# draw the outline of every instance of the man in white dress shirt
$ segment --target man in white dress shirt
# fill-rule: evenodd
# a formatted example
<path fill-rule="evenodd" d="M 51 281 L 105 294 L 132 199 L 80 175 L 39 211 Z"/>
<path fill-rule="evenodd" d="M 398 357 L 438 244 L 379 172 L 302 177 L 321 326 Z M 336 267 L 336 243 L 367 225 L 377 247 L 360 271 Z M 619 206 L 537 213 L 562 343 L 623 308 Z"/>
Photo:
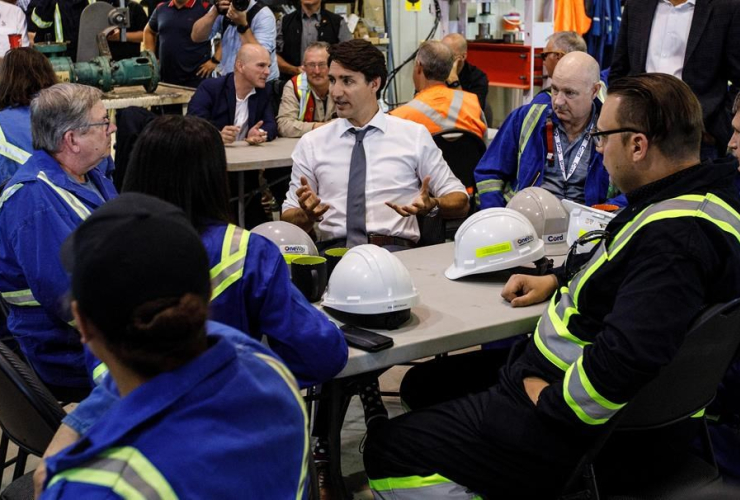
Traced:
<path fill-rule="evenodd" d="M 379 108 L 377 100 L 387 78 L 385 60 L 381 52 L 367 41 L 355 39 L 330 47 L 330 94 L 335 103 L 339 119 L 302 137 L 292 154 L 293 166 L 290 186 L 283 208 L 282 219 L 295 224 L 311 234 L 317 221 L 319 248 L 351 246 L 362 242 L 348 241 L 348 225 L 353 217 L 348 206 L 355 198 L 356 183 L 350 183 L 352 160 L 357 141 L 362 148 L 365 182 L 358 195 L 364 196 L 362 228 L 366 242 L 386 247 L 392 250 L 413 247 L 420 237 L 416 216 L 455 218 L 467 215 L 468 198 L 463 185 L 452 173 L 425 127 L 416 123 L 386 115 Z"/>
<path fill-rule="evenodd" d="M 671 74 L 686 82 L 699 100 L 702 107 L 705 130 L 702 142 L 701 158 L 723 156 L 732 132 L 730 127 L 732 103 L 740 83 L 740 24 L 740 0 L 627 0 L 623 9 L 621 26 L 609 77 L 610 83 L 623 76 L 634 75 L 646 72 L 657 72 Z"/>

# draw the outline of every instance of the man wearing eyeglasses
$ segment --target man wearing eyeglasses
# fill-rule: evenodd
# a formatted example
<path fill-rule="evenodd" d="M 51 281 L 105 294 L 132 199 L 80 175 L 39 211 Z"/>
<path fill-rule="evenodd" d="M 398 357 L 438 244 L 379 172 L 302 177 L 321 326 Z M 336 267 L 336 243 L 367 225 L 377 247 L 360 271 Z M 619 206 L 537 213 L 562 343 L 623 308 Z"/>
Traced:
<path fill-rule="evenodd" d="M 602 105 L 598 97 L 601 90 L 599 67 L 595 59 L 583 52 L 570 52 L 559 61 L 553 74 L 550 103 L 534 102 L 514 110 L 507 118 L 474 172 L 481 208 L 504 207 L 515 192 L 530 186 L 540 186 L 562 199 L 567 199 L 589 206 L 606 202 L 608 197 L 609 177 L 603 166 L 601 154 L 597 151 L 589 133 L 596 123 Z"/>
<path fill-rule="evenodd" d="M 0 197 L 0 290 L 4 302 L 9 305 L 8 327 L 36 373 L 60 400 L 78 401 L 91 387 L 85 366 L 83 350 L 63 298 L 71 286 L 58 258 L 61 243 L 91 212 L 116 195 L 113 185 L 96 166 L 110 156 L 111 138 L 117 127 L 110 123 L 98 89 L 76 84 L 57 84 L 39 92 L 30 105 L 34 153 L 24 166 L 11 178 Z"/>
<path fill-rule="evenodd" d="M 419 408 L 387 422 L 377 418 L 369 429 L 363 458 L 376 498 L 403 498 L 393 492 L 411 492 L 407 498 L 474 499 L 473 492 L 493 498 L 557 498 L 582 455 L 596 442 L 617 413 L 675 357 L 696 317 L 707 307 L 740 297 L 740 200 L 732 182 L 736 175 L 734 161 L 700 162 L 700 145 L 703 126 L 700 104 L 687 85 L 671 75 L 645 74 L 613 82 L 594 133 L 608 173 L 630 202 L 609 224 L 596 249 L 573 267 L 576 273 L 569 277 L 560 272 L 544 276 L 513 275 L 501 294 L 515 308 L 550 300 L 532 336 L 516 345 L 499 371 L 486 351 L 459 355 L 476 378 L 462 382 L 456 395 L 433 406 Z M 693 437 L 692 428 L 672 426 L 634 436 L 626 432 L 610 443 L 608 460 L 600 460 L 597 478 L 628 491 L 631 484 L 654 484 L 656 474 L 667 472 L 676 465 L 668 460 L 670 454 L 688 454 Z M 474 362 L 486 370 L 470 368 Z M 454 355 L 438 362 L 450 363 Z"/>
<path fill-rule="evenodd" d="M 309 45 L 304 54 L 303 61 L 304 72 L 292 77 L 286 84 L 284 88 L 277 118 L 278 132 L 281 137 L 300 137 L 312 130 L 328 123 L 336 116 L 335 105 L 329 93 L 329 68 L 328 64 L 329 54 L 329 44 L 325 42 L 316 42 Z"/>

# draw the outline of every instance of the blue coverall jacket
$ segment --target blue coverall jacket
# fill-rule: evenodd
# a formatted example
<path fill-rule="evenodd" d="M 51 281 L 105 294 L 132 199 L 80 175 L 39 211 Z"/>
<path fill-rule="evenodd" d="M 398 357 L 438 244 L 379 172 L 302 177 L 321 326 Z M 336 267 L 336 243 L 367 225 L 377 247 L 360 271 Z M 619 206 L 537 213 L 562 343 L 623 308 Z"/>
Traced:
<path fill-rule="evenodd" d="M 505 120 L 491 144 L 475 169 L 474 175 L 478 192 L 480 208 L 505 207 L 509 199 L 518 191 L 527 187 L 540 186 L 543 180 L 547 157 L 546 122 L 550 116 L 555 127 L 559 120 L 553 111 L 551 103 L 540 97 L 537 101 L 514 110 Z M 609 189 L 609 177 L 603 165 L 603 156 L 593 149 L 590 159 L 584 192 L 586 206 L 606 202 Z M 600 101 L 595 98 L 594 103 L 598 112 L 601 107 Z M 590 148 L 595 148 L 591 142 Z"/>
<path fill-rule="evenodd" d="M 297 384 L 285 367 L 271 352 L 256 341 L 224 325 L 208 322 L 209 348 L 196 358 L 175 370 L 157 375 L 121 399 L 75 444 L 47 460 L 47 483 L 42 499 L 115 499 L 119 498 L 202 499 L 300 499 L 304 491 L 308 442 L 306 414 Z M 104 383 L 117 392 L 109 375 Z"/>
<path fill-rule="evenodd" d="M 103 200 L 70 179 L 54 158 L 44 151 L 36 150 L 28 161 L 9 181 L 0 198 L 0 291 L 4 300 L 9 306 L 8 329 L 14 336 L 31 365 L 45 383 L 67 387 L 90 387 L 78 332 L 71 326 L 71 310 L 64 304 L 71 283 L 60 262 L 59 253 L 62 241 L 94 210 L 103 204 Z M 106 201 L 116 196 L 115 188 L 99 169 L 111 163 L 105 162 L 86 174 Z"/>
<path fill-rule="evenodd" d="M 32 143 L 30 123 L 30 108 L 25 106 L 6 108 L 0 111 L 0 183 L 6 181 L 17 171 L 19 167 L 26 163 L 32 154 Z"/>

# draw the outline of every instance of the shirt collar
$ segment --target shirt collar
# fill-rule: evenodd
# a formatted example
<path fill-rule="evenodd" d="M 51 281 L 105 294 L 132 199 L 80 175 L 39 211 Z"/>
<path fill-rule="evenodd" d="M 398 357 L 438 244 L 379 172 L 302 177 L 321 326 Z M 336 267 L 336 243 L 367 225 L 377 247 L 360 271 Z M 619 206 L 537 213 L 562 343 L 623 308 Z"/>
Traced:
<path fill-rule="evenodd" d="M 314 18 L 318 21 L 322 21 L 321 20 L 320 10 L 310 16 L 305 13 L 305 11 L 301 10 L 301 18 L 304 19 L 310 19 Z"/>
<path fill-rule="evenodd" d="M 583 137 L 585 133 L 591 132 L 595 125 L 598 118 L 597 115 L 597 111 L 596 107 L 594 103 L 592 103 L 592 110 L 590 119 L 588 124 L 581 134 L 580 133 L 579 138 Z M 553 122 L 561 132 L 566 133 L 566 131 L 562 123 L 558 118 L 554 110 L 552 110 L 551 115 Z"/>
<path fill-rule="evenodd" d="M 190 9 L 195 5 L 196 1 L 197 0 L 190 0 L 181 8 L 186 8 Z M 175 0 L 171 0 L 168 5 L 171 9 L 173 7 L 177 8 Z"/>
<path fill-rule="evenodd" d="M 688 0 L 684 3 L 677 6 L 675 6 L 669 1 L 671 0 L 661 0 L 663 4 L 664 3 L 676 9 L 682 9 L 689 8 L 686 6 L 690 5 L 694 8 L 696 4 L 696 0 Z"/>
<path fill-rule="evenodd" d="M 238 102 L 246 102 L 252 95 L 256 94 L 256 88 L 253 88 L 252 91 L 247 94 L 244 99 L 239 99 L 237 95 L 236 100 Z"/>
<path fill-rule="evenodd" d="M 372 119 L 361 129 L 364 129 L 371 126 L 379 130 L 385 134 L 387 127 L 387 119 L 385 114 L 380 108 Z M 341 136 L 347 133 L 351 129 L 358 129 L 347 120 L 343 118 L 340 123 L 341 123 L 340 127 L 342 131 Z"/>

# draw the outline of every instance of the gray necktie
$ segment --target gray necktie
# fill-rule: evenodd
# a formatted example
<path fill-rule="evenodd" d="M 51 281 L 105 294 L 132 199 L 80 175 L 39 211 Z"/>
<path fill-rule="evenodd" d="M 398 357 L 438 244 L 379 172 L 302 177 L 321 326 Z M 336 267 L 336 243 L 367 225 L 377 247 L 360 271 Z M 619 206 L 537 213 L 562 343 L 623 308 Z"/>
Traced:
<path fill-rule="evenodd" d="M 368 243 L 366 227 L 366 197 L 365 193 L 366 181 L 366 157 L 363 144 L 364 135 L 373 127 L 368 127 L 362 130 L 350 129 L 351 134 L 355 134 L 356 141 L 352 151 L 348 183 L 346 221 L 346 244 L 348 248 Z"/>

